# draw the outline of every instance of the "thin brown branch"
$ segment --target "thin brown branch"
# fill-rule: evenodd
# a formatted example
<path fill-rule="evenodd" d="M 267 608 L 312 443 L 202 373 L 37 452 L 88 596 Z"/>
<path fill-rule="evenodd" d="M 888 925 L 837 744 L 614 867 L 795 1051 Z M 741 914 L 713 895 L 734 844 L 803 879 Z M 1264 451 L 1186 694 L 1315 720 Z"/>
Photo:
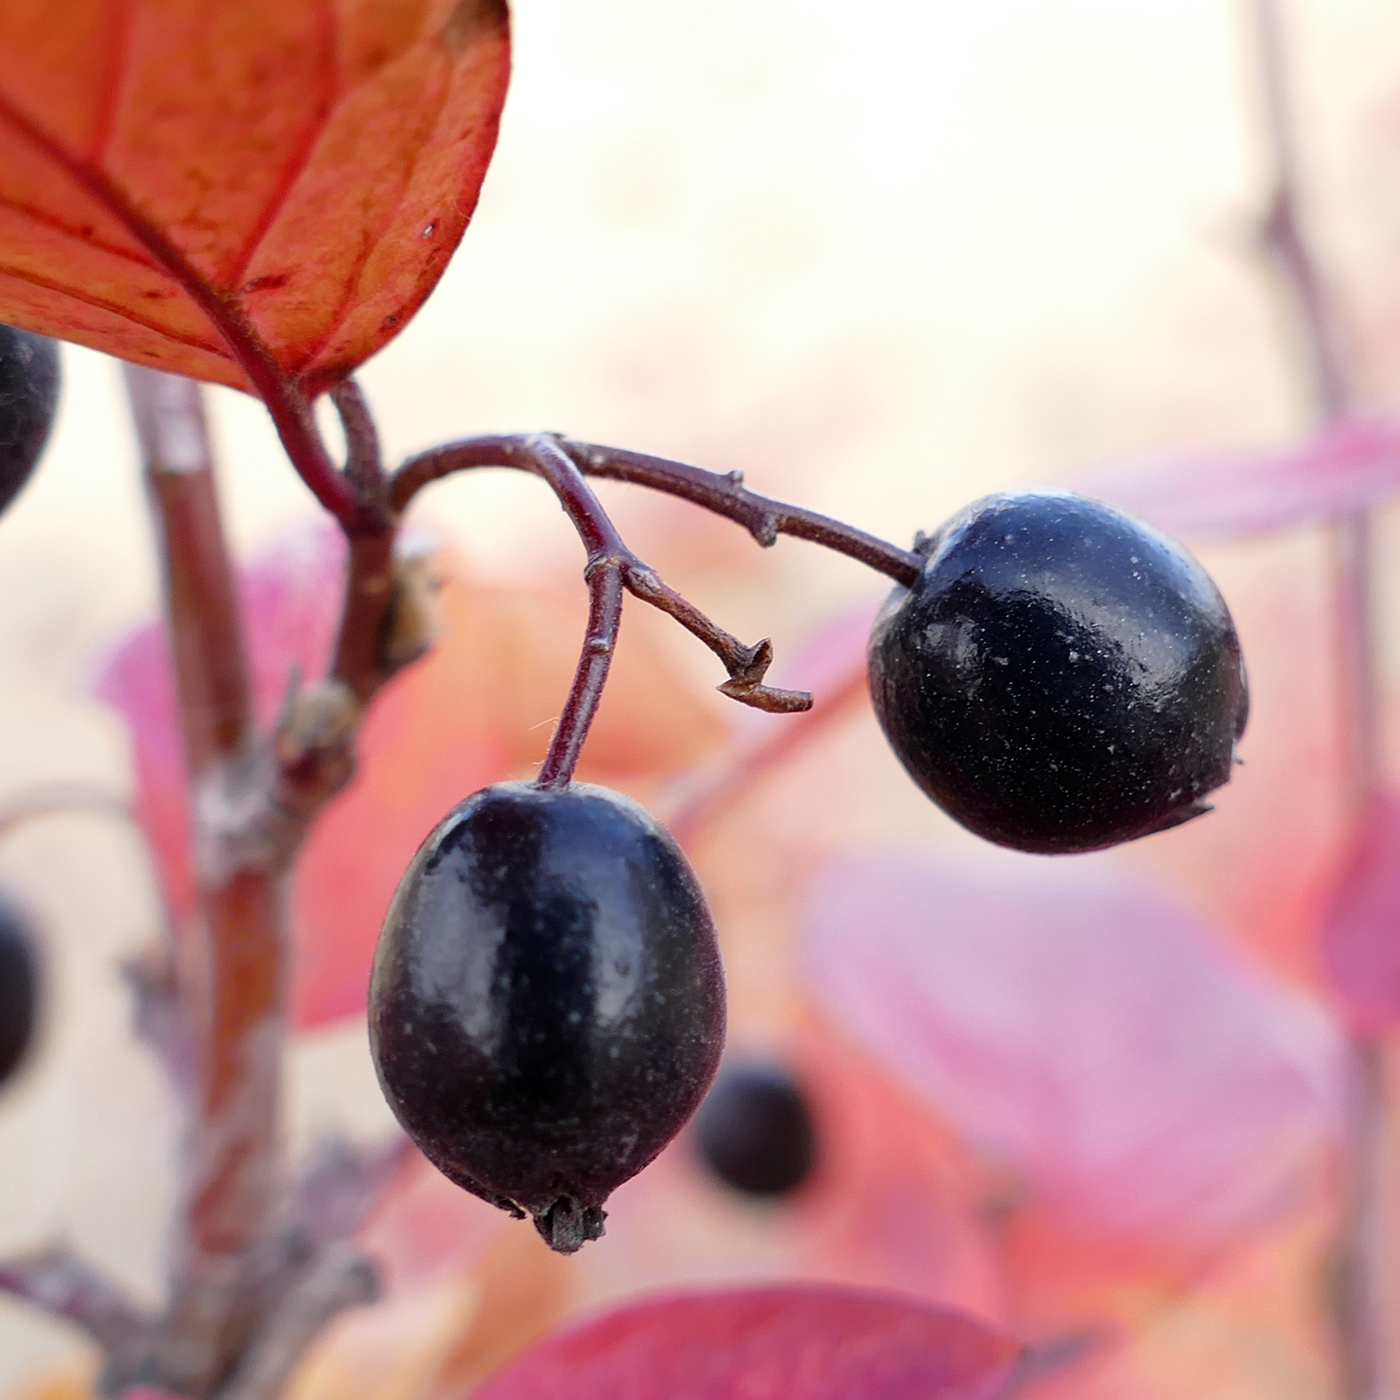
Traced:
<path fill-rule="evenodd" d="M 813 542 L 857 560 L 909 586 L 919 577 L 925 562 L 922 557 L 834 519 L 759 495 L 744 488 L 742 473 L 717 474 L 679 462 L 615 448 L 579 443 L 561 437 L 554 439 L 585 475 L 630 482 L 682 498 L 744 526 L 761 546 L 771 546 L 782 533 Z M 471 439 L 436 447 L 407 460 L 392 478 L 390 500 L 393 511 L 402 512 L 420 488 L 446 475 L 471 466 L 515 466 L 529 470 L 530 438 L 503 435 Z"/>
<path fill-rule="evenodd" d="M 323 1328 L 340 1312 L 375 1301 L 380 1293 L 377 1273 L 370 1261 L 346 1244 L 328 1248 L 268 1318 L 263 1331 L 254 1339 L 230 1380 L 219 1389 L 218 1400 L 279 1400 L 293 1371 Z"/>
<path fill-rule="evenodd" d="M 386 503 L 386 480 L 377 428 L 367 402 L 354 378 L 346 378 L 330 389 L 330 396 L 340 418 L 347 445 L 345 475 L 354 486 L 361 501 L 384 507 Z"/>
<path fill-rule="evenodd" d="M 1355 1068 L 1345 1201 L 1338 1248 L 1335 1325 L 1340 1345 L 1345 1400 L 1388 1400 L 1394 1393 L 1395 1348 L 1387 1296 L 1394 1265 L 1385 1223 L 1387 1204 L 1382 1164 L 1387 1153 L 1386 1094 L 1379 1041 L 1354 1036 L 1350 1049 Z M 1260 234 L 1298 323 L 1309 368 L 1309 389 L 1317 419 L 1327 427 L 1355 411 L 1356 381 L 1343 336 L 1344 317 L 1306 232 L 1300 209 L 1299 161 L 1283 26 L 1278 0 L 1252 0 L 1266 133 L 1275 184 Z M 1365 510 L 1338 522 L 1333 531 L 1336 635 L 1340 654 L 1345 731 L 1349 747 L 1348 794 L 1358 821 L 1381 782 L 1381 747 L 1374 612 L 1373 524 Z"/>
<path fill-rule="evenodd" d="M 63 1248 L 53 1246 L 28 1256 L 0 1261 L 0 1291 L 32 1304 L 50 1315 L 67 1320 L 85 1332 L 118 1367 L 137 1365 L 149 1344 L 155 1322 L 110 1279 Z"/>
<path fill-rule="evenodd" d="M 1273 189 L 1260 230 L 1263 246 L 1274 262 L 1288 298 L 1292 302 L 1309 361 L 1311 382 L 1319 417 L 1327 423 L 1347 415 L 1353 405 L 1354 387 L 1343 339 L 1342 318 L 1316 256 L 1304 232 L 1301 215 L 1299 165 L 1281 17 L 1276 0 L 1253 0 L 1265 131 L 1273 173 Z"/>
<path fill-rule="evenodd" d="M 167 617 L 191 788 L 198 910 L 194 928 L 181 932 L 179 1001 L 195 1042 L 197 1080 L 186 1152 L 184 1196 L 166 1329 L 172 1353 L 202 1358 L 195 1370 L 174 1377 L 190 1393 L 206 1392 L 240 1346 L 243 1323 L 232 1320 L 238 1268 L 277 1227 L 283 1188 L 279 1126 L 282 1047 L 285 1033 L 285 948 L 281 872 L 246 841 L 244 810 L 258 791 L 256 734 L 232 566 L 225 546 L 199 389 L 188 381 L 128 366 L 127 383 L 142 450 L 164 572 Z"/>
<path fill-rule="evenodd" d="M 1301 180 L 1283 22 L 1277 0 L 1252 0 L 1266 140 L 1273 173 L 1273 189 L 1260 230 L 1261 241 L 1273 264 L 1297 325 L 1308 368 L 1309 392 L 1318 422 L 1329 427 L 1354 412 L 1357 394 L 1355 376 L 1347 348 L 1344 315 L 1307 233 L 1301 207 Z M 1336 627 L 1345 699 L 1350 797 L 1357 812 L 1364 808 L 1380 780 L 1380 724 L 1376 705 L 1377 675 L 1374 637 L 1373 562 L 1373 525 L 1364 509 L 1336 523 L 1333 537 Z"/>
<path fill-rule="evenodd" d="M 628 590 L 635 596 L 669 615 L 710 648 L 725 666 L 730 678 L 717 688 L 726 696 L 770 713 L 796 713 L 809 710 L 814 702 L 809 692 L 768 687 L 763 682 L 773 658 L 772 642 L 766 638 L 751 646 L 746 646 L 712 622 L 708 617 L 642 564 L 627 567 L 624 577 Z"/>
<path fill-rule="evenodd" d="M 634 483 L 684 499 L 743 525 L 760 545 L 768 547 L 784 534 L 812 542 L 853 558 L 909 587 L 919 577 L 926 561 L 918 554 L 903 549 L 832 518 L 759 495 L 744 488 L 742 472 L 718 474 L 678 462 L 621 449 L 564 440 L 563 446 L 587 475 Z"/>
<path fill-rule="evenodd" d="M 247 749 L 251 732 L 251 700 L 232 570 L 224 546 L 207 430 L 199 387 L 188 380 L 128 365 L 126 380 L 159 533 L 158 546 L 164 567 L 170 637 L 191 772 L 194 780 Z"/>
<path fill-rule="evenodd" d="M 1336 1320 L 1342 1343 L 1343 1394 L 1350 1400 L 1390 1400 L 1396 1393 L 1390 1376 L 1391 1356 L 1387 1305 L 1392 1285 L 1390 1253 L 1386 1243 L 1390 1212 L 1387 1188 L 1389 1151 L 1383 1052 L 1378 1042 L 1356 1040 L 1351 1047 L 1350 1178 L 1343 1207 L 1335 1296 Z"/>

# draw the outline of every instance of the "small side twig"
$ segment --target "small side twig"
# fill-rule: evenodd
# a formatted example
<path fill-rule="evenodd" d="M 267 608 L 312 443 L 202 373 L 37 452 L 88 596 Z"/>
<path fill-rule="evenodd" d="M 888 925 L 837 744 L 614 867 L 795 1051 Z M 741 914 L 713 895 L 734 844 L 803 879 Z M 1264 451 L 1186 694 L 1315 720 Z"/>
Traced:
<path fill-rule="evenodd" d="M 275 1312 L 267 1318 L 263 1331 L 252 1341 L 234 1375 L 219 1389 L 218 1400 L 279 1400 L 293 1371 L 327 1323 L 344 1310 L 376 1301 L 380 1295 L 378 1276 L 371 1262 L 352 1247 L 344 1244 L 325 1250 L 298 1284 L 291 1289 Z"/>
<path fill-rule="evenodd" d="M 590 619 L 586 643 L 555 742 L 538 779 L 545 786 L 568 780 L 559 776 L 570 771 L 578 752 L 572 736 L 587 731 L 579 722 L 595 710 L 616 637 L 622 588 L 674 618 L 719 656 L 730 678 L 718 688 L 731 699 L 770 712 L 797 712 L 811 707 L 810 694 L 766 686 L 763 680 L 773 657 L 768 639 L 749 647 L 722 629 L 667 584 L 626 546 L 583 476 L 583 469 L 555 435 L 484 436 L 448 445 L 410 460 L 391 480 L 390 500 L 394 510 L 402 510 L 426 483 L 456 472 L 492 466 L 520 469 L 539 475 L 551 486 L 588 552 L 586 572 L 590 590 Z"/>
<path fill-rule="evenodd" d="M 27 1256 L 0 1261 L 0 1291 L 28 1302 L 81 1328 L 102 1350 L 107 1358 L 120 1366 L 132 1366 L 147 1349 L 155 1322 L 129 1298 L 118 1285 L 64 1248 L 52 1246 Z"/>

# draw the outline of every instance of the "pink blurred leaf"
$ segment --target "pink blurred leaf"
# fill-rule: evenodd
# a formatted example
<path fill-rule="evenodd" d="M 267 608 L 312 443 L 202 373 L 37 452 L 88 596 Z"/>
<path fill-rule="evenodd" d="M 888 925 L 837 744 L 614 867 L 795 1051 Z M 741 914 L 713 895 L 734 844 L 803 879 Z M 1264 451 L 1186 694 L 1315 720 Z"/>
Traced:
<path fill-rule="evenodd" d="M 623 1307 L 544 1341 L 476 1393 L 476 1400 L 752 1400 L 989 1400 L 1001 1392 L 1020 1350 L 1009 1338 L 965 1315 L 887 1294 L 827 1286 L 786 1286 L 670 1298 Z"/>
<path fill-rule="evenodd" d="M 1400 426 L 1383 422 L 1341 424 L 1298 448 L 1259 452 L 1206 451 L 1132 460 L 1090 472 L 1072 482 L 1075 488 L 1137 514 L 1163 530 L 1193 542 L 1206 543 L 1330 521 L 1384 501 L 1400 491 Z"/>
<path fill-rule="evenodd" d="M 130 729 L 137 782 L 136 810 L 154 850 L 169 904 L 177 919 L 187 918 L 193 911 L 194 895 L 190 853 L 185 761 L 166 634 L 158 621 L 135 631 L 110 658 L 95 684 L 96 695 L 121 711 Z M 338 530 L 326 525 L 289 534 L 238 576 L 255 703 L 260 724 L 266 725 L 277 711 L 295 669 L 312 679 L 324 671 L 336 626 L 344 545 Z"/>
<path fill-rule="evenodd" d="M 1323 914 L 1321 934 L 1321 959 L 1326 979 L 1346 1020 L 1358 1033 L 1376 1034 L 1400 1023 L 1400 797 L 1384 793 L 1372 801 L 1356 826 Z"/>
<path fill-rule="evenodd" d="M 1209 1245 L 1287 1205 L 1338 1122 L 1340 1074 L 1336 1033 L 1318 1009 L 1231 958 L 1223 939 L 1158 893 L 1111 878 L 1103 868 L 1043 862 L 992 853 L 953 860 L 886 852 L 844 854 L 816 872 L 805 916 L 807 970 L 829 1013 L 952 1124 L 971 1145 L 998 1159 L 1087 1229 L 1118 1237 L 1148 1238 L 1170 1233 L 1195 1246 Z"/>

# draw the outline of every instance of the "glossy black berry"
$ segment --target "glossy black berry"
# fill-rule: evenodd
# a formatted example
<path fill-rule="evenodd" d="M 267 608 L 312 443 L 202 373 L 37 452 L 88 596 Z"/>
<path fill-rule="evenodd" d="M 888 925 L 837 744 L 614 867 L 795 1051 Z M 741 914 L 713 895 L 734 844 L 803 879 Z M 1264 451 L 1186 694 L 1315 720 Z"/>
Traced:
<path fill-rule="evenodd" d="M 816 1139 L 810 1112 L 801 1090 L 791 1077 L 776 1066 L 752 1065 L 723 1070 L 695 1117 L 695 1141 L 702 1161 L 724 1184 L 745 1195 L 770 1198 L 785 1195 L 799 1188 L 811 1175 L 816 1159 Z"/>
<path fill-rule="evenodd" d="M 0 323 L 0 511 L 4 511 L 27 482 L 47 441 L 57 408 L 60 379 L 57 343 L 45 337 Z"/>
<path fill-rule="evenodd" d="M 1158 531 L 1100 502 L 1062 492 L 993 495 L 966 507 L 921 547 L 928 560 L 913 587 L 893 592 L 875 625 L 870 648 L 870 683 L 876 714 L 892 747 L 920 787 L 955 819 L 990 841 L 1032 852 L 1085 852 L 1166 829 L 1209 810 L 1202 798 L 1229 779 L 1248 710 L 1247 684 L 1238 640 L 1228 609 L 1211 579 L 1188 552 Z"/>
<path fill-rule="evenodd" d="M 507 782 L 474 794 L 446 817 L 416 854 L 391 905 L 376 953 L 369 996 L 370 1045 L 386 1098 L 423 1153 L 455 1183 L 516 1215 L 528 1212 L 551 1247 L 567 1253 L 602 1233 L 606 1196 L 652 1160 L 690 1117 L 713 1078 L 723 1042 L 725 1015 L 723 979 L 714 927 L 694 876 L 670 835 L 635 802 L 609 790 L 582 784 L 549 790 Z"/>
<path fill-rule="evenodd" d="M 20 1067 L 34 1037 L 40 992 L 40 972 L 33 938 L 26 921 L 7 901 L 0 901 L 0 1086 L 9 1080 Z"/>

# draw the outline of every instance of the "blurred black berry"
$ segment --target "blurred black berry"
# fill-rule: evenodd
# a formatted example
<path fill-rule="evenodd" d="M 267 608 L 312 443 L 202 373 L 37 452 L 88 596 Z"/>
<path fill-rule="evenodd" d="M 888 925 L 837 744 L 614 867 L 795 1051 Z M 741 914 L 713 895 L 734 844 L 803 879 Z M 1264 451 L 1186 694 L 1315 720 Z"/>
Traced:
<path fill-rule="evenodd" d="M 759 1197 L 778 1197 L 794 1191 L 810 1177 L 816 1162 L 817 1148 L 812 1118 L 799 1085 L 777 1065 L 747 1065 L 723 1070 L 695 1118 L 695 1141 L 702 1161 L 724 1184 L 743 1194 Z"/>
<path fill-rule="evenodd" d="M 48 439 L 56 413 L 60 386 L 58 343 L 46 337 L 0 323 L 0 511 L 5 510 L 28 481 Z"/>
<path fill-rule="evenodd" d="M 40 991 L 40 970 L 34 937 L 26 919 L 7 901 L 0 899 L 0 1086 L 8 1081 L 20 1067 L 33 1040 L 37 1022 Z"/>

